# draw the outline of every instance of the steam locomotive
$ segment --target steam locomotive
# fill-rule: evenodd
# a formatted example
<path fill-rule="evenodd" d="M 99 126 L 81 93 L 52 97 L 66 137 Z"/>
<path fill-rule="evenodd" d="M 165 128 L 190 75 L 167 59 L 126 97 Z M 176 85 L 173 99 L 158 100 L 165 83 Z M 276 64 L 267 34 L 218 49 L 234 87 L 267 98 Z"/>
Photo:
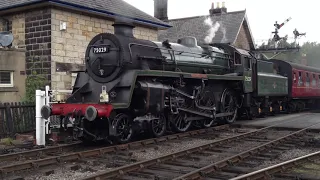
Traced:
<path fill-rule="evenodd" d="M 114 25 L 114 34 L 102 33 L 95 36 L 88 45 L 85 55 L 86 71 L 78 73 L 74 86 L 72 94 L 65 103 L 55 103 L 48 106 L 43 106 L 41 110 L 42 117 L 46 119 L 57 115 L 66 120 L 73 119 L 73 134 L 75 138 L 88 141 L 109 140 L 119 143 L 128 143 L 136 133 L 147 132 L 156 137 L 164 135 L 168 130 L 178 132 L 187 131 L 190 127 L 205 128 L 209 127 L 216 123 L 233 123 L 237 117 L 244 115 L 250 118 L 254 118 L 259 115 L 276 113 L 289 108 L 288 103 L 292 100 L 288 96 L 288 77 L 274 72 L 274 63 L 267 61 L 257 60 L 251 52 L 237 48 L 227 44 L 214 44 L 198 45 L 196 39 L 192 37 L 180 38 L 176 44 L 168 41 L 156 42 L 133 38 L 133 24 L 117 21 Z"/>

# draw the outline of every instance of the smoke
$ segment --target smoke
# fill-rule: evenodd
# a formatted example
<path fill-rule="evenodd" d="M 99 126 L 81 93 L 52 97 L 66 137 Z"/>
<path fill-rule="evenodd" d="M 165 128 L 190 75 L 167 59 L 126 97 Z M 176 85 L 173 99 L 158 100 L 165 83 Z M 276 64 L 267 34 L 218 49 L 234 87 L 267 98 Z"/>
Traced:
<path fill-rule="evenodd" d="M 210 17 L 209 17 L 203 22 L 211 28 L 208 30 L 208 34 L 205 38 L 204 40 L 207 44 L 211 43 L 216 34 L 216 33 L 218 30 L 220 26 L 219 22 L 216 22 L 213 26 L 213 23 Z"/>
<path fill-rule="evenodd" d="M 220 43 L 227 43 L 228 39 L 226 37 L 226 28 L 223 26 L 221 26 L 221 32 L 223 33 L 223 37 Z"/>

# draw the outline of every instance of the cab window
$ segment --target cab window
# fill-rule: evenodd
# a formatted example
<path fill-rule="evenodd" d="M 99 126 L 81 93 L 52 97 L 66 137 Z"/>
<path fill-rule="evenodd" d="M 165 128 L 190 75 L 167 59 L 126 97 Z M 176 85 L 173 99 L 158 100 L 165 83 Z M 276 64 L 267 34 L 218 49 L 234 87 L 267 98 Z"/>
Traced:
<path fill-rule="evenodd" d="M 244 68 L 247 69 L 251 69 L 250 57 L 249 59 L 249 57 L 245 57 L 244 60 Z"/>
<path fill-rule="evenodd" d="M 236 66 L 237 65 L 241 64 L 241 55 L 237 52 L 235 52 L 235 57 L 234 55 L 235 61 Z"/>

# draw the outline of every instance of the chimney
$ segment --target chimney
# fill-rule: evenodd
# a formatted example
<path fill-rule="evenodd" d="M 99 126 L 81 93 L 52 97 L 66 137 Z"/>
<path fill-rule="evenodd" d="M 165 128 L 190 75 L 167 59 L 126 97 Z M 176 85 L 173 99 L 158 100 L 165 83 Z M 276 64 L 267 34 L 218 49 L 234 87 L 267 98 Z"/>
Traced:
<path fill-rule="evenodd" d="M 225 2 L 222 2 L 222 6 L 220 9 L 220 4 L 221 3 L 217 2 L 217 8 L 214 8 L 214 4 L 213 2 L 210 11 L 209 9 L 209 14 L 212 15 L 216 15 L 223 14 L 227 13 L 227 8 L 225 6 Z"/>
<path fill-rule="evenodd" d="M 134 38 L 133 33 L 133 28 L 135 27 L 132 23 L 120 20 L 116 20 L 114 24 L 112 25 L 114 28 L 114 34 L 130 37 Z"/>
<path fill-rule="evenodd" d="M 154 17 L 163 21 L 168 21 L 168 16 L 167 12 L 168 8 L 168 0 L 154 0 Z"/>

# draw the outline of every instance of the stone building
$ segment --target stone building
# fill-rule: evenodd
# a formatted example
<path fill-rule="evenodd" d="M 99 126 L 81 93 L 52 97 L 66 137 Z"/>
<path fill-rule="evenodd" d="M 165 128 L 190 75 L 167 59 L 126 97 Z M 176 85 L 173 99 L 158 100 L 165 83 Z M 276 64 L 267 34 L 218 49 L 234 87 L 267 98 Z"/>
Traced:
<path fill-rule="evenodd" d="M 171 27 L 168 24 L 135 8 L 122 0 L 89 0 L 85 1 L 73 0 L 21 0 L 17 1 L 7 0 L 2 0 L 0 4 L 0 32 L 10 30 L 14 36 L 13 46 L 26 46 L 26 51 L 25 55 L 26 61 L 26 73 L 28 75 L 34 72 L 46 75 L 51 83 L 52 89 L 70 89 L 72 86 L 72 71 L 79 69 L 84 65 L 85 50 L 90 40 L 99 33 L 106 32 L 113 33 L 114 30 L 112 24 L 116 19 L 121 18 L 132 22 L 137 26 L 134 30 L 134 36 L 141 39 L 154 40 L 158 40 L 158 30 L 163 30 Z"/>
<path fill-rule="evenodd" d="M 23 49 L 9 48 L 11 49 L 1 49 L 0 47 L 0 103 L 7 102 L 17 102 L 21 100 L 24 96 L 25 94 L 25 82 L 26 78 L 25 73 L 25 50 Z"/>
<path fill-rule="evenodd" d="M 250 50 L 255 49 L 254 40 L 250 29 L 248 20 L 246 15 L 246 11 L 227 12 L 227 8 L 223 6 L 215 8 L 213 3 L 208 15 L 175 19 L 168 20 L 167 11 L 167 0 L 158 0 L 162 2 L 154 5 L 162 8 L 161 14 L 158 12 L 154 15 L 159 19 L 167 22 L 172 26 L 170 29 L 163 31 L 159 31 L 158 39 L 162 41 L 167 40 L 167 39 L 172 42 L 176 42 L 180 38 L 188 36 L 192 36 L 196 38 L 199 44 L 208 43 L 228 43 L 235 46 L 239 48 Z"/>

